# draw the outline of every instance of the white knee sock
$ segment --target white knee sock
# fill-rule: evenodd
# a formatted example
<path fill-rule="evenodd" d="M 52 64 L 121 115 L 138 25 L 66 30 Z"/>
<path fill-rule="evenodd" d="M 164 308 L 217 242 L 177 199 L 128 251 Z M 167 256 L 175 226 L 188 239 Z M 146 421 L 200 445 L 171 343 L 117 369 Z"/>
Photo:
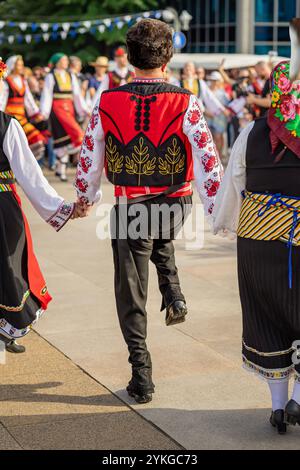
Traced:
<path fill-rule="evenodd" d="M 295 381 L 292 397 L 292 399 L 298 403 L 300 406 L 300 383 L 299 381 Z"/>
<path fill-rule="evenodd" d="M 288 400 L 288 390 L 289 382 L 287 381 L 277 381 L 270 380 L 268 383 L 271 392 L 272 402 L 272 410 L 275 411 L 280 409 L 284 409 Z M 300 386 L 299 388 L 299 396 L 300 394 Z"/>

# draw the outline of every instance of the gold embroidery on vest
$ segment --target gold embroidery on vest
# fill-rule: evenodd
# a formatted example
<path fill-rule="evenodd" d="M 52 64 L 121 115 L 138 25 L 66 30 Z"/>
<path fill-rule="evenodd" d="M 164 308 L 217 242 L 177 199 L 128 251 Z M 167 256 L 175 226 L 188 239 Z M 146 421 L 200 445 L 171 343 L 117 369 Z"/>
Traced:
<path fill-rule="evenodd" d="M 140 184 L 140 180 L 142 175 L 149 176 L 153 174 L 155 170 L 156 157 L 155 157 L 148 161 L 149 155 L 148 150 L 149 150 L 148 146 L 144 145 L 144 138 L 140 136 L 139 143 L 139 147 L 134 146 L 134 151 L 131 155 L 132 158 L 125 156 L 126 162 L 126 173 L 133 175 L 138 175 L 138 187 Z"/>
<path fill-rule="evenodd" d="M 178 145 L 178 141 L 175 137 L 172 141 L 172 147 L 168 146 L 167 148 L 167 152 L 165 155 L 165 161 L 159 156 L 159 170 L 160 174 L 165 175 L 171 175 L 172 179 L 172 186 L 174 181 L 174 175 L 182 173 L 184 170 L 185 160 L 185 156 L 181 154 L 181 150 Z"/>
<path fill-rule="evenodd" d="M 113 174 L 113 181 L 114 183 L 115 174 L 118 174 L 122 172 L 123 164 L 124 157 L 117 152 L 116 149 L 116 145 L 113 145 L 111 136 L 108 136 L 108 141 L 105 146 L 105 156 L 107 161 L 108 171 Z"/>

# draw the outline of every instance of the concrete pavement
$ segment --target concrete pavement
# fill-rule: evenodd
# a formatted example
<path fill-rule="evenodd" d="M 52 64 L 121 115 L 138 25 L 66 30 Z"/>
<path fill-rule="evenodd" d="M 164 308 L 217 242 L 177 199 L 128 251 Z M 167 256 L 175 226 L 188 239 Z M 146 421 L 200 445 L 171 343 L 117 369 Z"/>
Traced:
<path fill-rule="evenodd" d="M 189 315 L 186 323 L 173 327 L 165 327 L 163 314 L 159 312 L 161 299 L 158 290 L 155 270 L 151 268 L 148 309 L 149 315 L 148 344 L 152 354 L 156 392 L 152 403 L 141 407 L 134 404 L 124 390 L 130 375 L 127 359 L 127 351 L 122 339 L 116 316 L 113 289 L 113 270 L 110 240 L 101 241 L 96 238 L 96 225 L 99 220 L 94 210 L 90 218 L 71 222 L 58 234 L 40 220 L 24 199 L 24 207 L 31 224 L 36 250 L 54 300 L 48 312 L 36 328 L 39 333 L 85 371 L 127 403 L 150 423 L 154 424 L 183 447 L 190 449 L 300 449 L 299 429 L 292 428 L 286 436 L 278 436 L 268 423 L 270 411 L 270 401 L 266 385 L 241 369 L 240 347 L 241 337 L 241 315 L 237 291 L 235 247 L 234 242 L 206 234 L 204 249 L 197 251 L 185 251 L 182 241 L 177 242 L 177 262 L 184 292 L 188 301 Z M 74 199 L 71 185 L 57 182 L 52 175 L 50 179 L 59 192 L 68 199 Z M 104 184 L 104 202 L 112 202 L 112 186 Z M 74 401 L 82 399 L 78 378 L 78 387 L 74 392 Z M 61 380 L 53 374 L 51 381 Z M 24 413 L 24 402 L 19 410 Z"/>
<path fill-rule="evenodd" d="M 34 332 L 23 341 L 27 348 L 27 353 L 22 355 L 7 354 L 7 365 L 0 365 L 1 382 L 0 387 L 0 450 L 43 449 L 129 449 L 180 449 L 179 445 L 129 408 L 116 397 L 42 338 Z"/>

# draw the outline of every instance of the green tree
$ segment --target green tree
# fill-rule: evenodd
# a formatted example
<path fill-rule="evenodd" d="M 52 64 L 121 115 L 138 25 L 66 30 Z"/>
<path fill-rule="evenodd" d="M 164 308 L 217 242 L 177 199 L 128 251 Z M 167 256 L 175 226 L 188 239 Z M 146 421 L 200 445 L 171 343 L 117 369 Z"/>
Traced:
<path fill-rule="evenodd" d="M 124 15 L 132 13 L 137 13 L 151 9 L 156 9 L 162 3 L 157 0 L 47 0 L 40 1 L 34 0 L 6 0 L 0 2 L 0 19 L 26 23 L 43 22 L 72 22 L 102 18 L 118 15 Z M 109 55 L 112 46 L 125 42 L 125 37 L 128 26 L 124 25 L 121 29 L 115 27 L 102 33 L 98 31 L 94 34 L 81 34 L 73 38 L 69 36 L 64 40 L 60 39 L 38 42 L 9 44 L 5 40 L 1 46 L 1 55 L 5 58 L 12 54 L 22 54 L 27 62 L 32 65 L 46 63 L 53 52 L 62 51 L 69 55 L 78 55 L 86 63 L 101 54 Z M 5 27 L 2 31 L 6 36 L 20 34 L 39 34 L 42 30 L 31 31 L 30 27 L 24 32 L 20 32 L 19 28 Z"/>

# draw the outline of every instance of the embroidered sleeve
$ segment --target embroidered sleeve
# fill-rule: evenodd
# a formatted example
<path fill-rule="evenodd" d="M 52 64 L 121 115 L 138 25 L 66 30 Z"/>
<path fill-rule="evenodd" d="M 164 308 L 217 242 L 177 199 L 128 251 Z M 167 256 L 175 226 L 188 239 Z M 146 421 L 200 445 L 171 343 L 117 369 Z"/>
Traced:
<path fill-rule="evenodd" d="M 31 92 L 28 84 L 26 80 L 25 85 L 25 93 L 24 102 L 26 111 L 29 117 L 32 117 L 38 114 L 39 114 L 39 109 L 35 101 Z"/>
<path fill-rule="evenodd" d="M 105 146 L 104 139 L 104 135 L 99 112 L 99 107 L 97 104 L 94 109 L 87 128 L 85 134 L 80 154 L 75 184 L 78 198 L 87 203 L 91 204 L 97 202 L 101 199 L 102 193 L 100 189 L 101 177 L 104 166 Z"/>
<path fill-rule="evenodd" d="M 3 148 L 11 167 L 18 182 L 33 206 L 40 216 L 58 231 L 69 219 L 73 212 L 73 204 L 65 202 L 63 198 L 59 196 L 53 187 L 49 184 L 29 147 L 26 136 L 21 126 L 16 119 L 12 119 L 10 123 L 3 142 Z"/>
<path fill-rule="evenodd" d="M 212 136 L 201 110 L 198 99 L 192 94 L 188 109 L 184 117 L 183 131 L 187 136 L 191 145 L 193 158 L 195 182 L 198 193 L 203 204 L 206 215 L 211 215 L 214 205 L 215 198 L 220 185 L 223 169 L 217 151 L 214 144 Z"/>
<path fill-rule="evenodd" d="M 241 132 L 232 149 L 230 159 L 220 189 L 216 198 L 213 214 L 213 230 L 215 234 L 219 233 L 221 234 L 225 232 L 235 234 L 237 231 L 242 201 L 242 192 L 246 187 L 246 153 L 248 136 L 254 126 L 254 122 L 252 122 Z"/>

